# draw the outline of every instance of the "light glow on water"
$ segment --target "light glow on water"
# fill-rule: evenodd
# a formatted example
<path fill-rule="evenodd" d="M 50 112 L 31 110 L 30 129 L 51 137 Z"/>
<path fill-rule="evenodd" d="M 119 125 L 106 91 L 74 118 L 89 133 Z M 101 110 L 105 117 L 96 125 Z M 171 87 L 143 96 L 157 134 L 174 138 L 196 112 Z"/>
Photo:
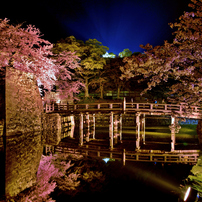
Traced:
<path fill-rule="evenodd" d="M 106 164 L 108 161 L 115 161 L 115 159 L 109 158 L 104 158 L 101 160 L 105 161 Z"/>
<path fill-rule="evenodd" d="M 189 188 L 187 189 L 184 197 L 184 201 L 186 201 L 190 193 L 191 189 L 191 187 L 187 187 Z"/>
<path fill-rule="evenodd" d="M 105 162 L 106 163 L 111 159 L 109 158 L 103 158 L 103 159 Z"/>

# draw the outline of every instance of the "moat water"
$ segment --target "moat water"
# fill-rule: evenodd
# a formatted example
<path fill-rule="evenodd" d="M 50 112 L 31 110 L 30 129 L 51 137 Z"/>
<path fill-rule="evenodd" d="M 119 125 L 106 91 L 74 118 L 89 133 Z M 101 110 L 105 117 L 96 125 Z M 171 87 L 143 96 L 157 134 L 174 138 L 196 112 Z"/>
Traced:
<path fill-rule="evenodd" d="M 56 201 L 84 201 L 82 200 L 91 201 L 123 201 L 146 202 L 150 201 L 161 202 L 178 202 L 181 194 L 180 185 L 185 185 L 184 181 L 188 176 L 193 165 L 185 164 L 171 164 L 132 162 L 126 162 L 126 166 L 122 166 L 122 162 L 118 161 L 110 161 L 106 163 L 102 162 L 105 164 L 104 169 L 106 176 L 105 182 L 100 185 L 100 189 L 95 189 L 93 192 L 92 189 L 87 189 L 73 197 L 63 194 L 58 197 Z M 170 150 L 170 131 L 168 126 L 159 126 L 151 125 L 146 127 L 146 141 L 145 148 L 149 149 Z M 176 135 L 176 145 L 177 149 L 199 149 L 198 140 L 196 132 L 196 125 L 192 124 L 184 124 L 180 133 Z M 123 140 L 131 140 L 131 144 L 127 145 L 129 149 L 135 149 L 135 139 L 135 126 L 123 126 Z M 96 126 L 96 138 L 108 140 L 109 126 Z M 77 124 L 75 130 L 75 137 L 78 137 L 79 132 Z"/>
<path fill-rule="evenodd" d="M 88 186 L 83 190 L 79 193 L 77 193 L 74 197 L 67 195 L 64 193 L 59 196 L 55 198 L 57 202 L 68 201 L 84 201 L 82 200 L 91 201 L 127 201 L 146 202 L 150 201 L 161 202 L 177 202 L 181 194 L 180 184 L 183 184 L 183 180 L 187 178 L 192 167 L 191 165 L 175 164 L 164 164 L 162 167 L 162 164 L 149 163 L 127 162 L 125 167 L 122 166 L 121 162 L 117 161 L 113 162 L 108 162 L 103 169 L 106 176 L 105 180 L 101 185 L 96 184 L 92 187 L 88 189 Z"/>

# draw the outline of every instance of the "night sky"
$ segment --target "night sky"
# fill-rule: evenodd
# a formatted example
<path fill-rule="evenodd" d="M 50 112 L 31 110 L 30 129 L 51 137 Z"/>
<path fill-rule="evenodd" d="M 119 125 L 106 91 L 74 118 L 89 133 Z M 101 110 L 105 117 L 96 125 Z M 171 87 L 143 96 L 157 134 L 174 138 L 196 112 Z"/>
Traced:
<path fill-rule="evenodd" d="M 0 8 L 0 19 L 9 18 L 13 24 L 25 22 L 25 24 L 31 24 L 36 26 L 43 33 L 43 37 L 53 43 L 57 42 L 60 38 L 64 38 L 73 34 L 77 39 L 86 40 L 90 38 L 95 38 L 104 45 L 109 47 L 109 51 L 117 54 L 127 47 L 133 52 L 144 52 L 139 46 L 141 44 L 145 45 L 149 43 L 155 46 L 163 44 L 164 40 L 172 40 L 172 34 L 173 30 L 169 27 L 168 23 L 176 21 L 183 13 L 183 11 L 189 11 L 188 4 L 191 0 L 46 0 L 24 1 L 19 1 L 7 1 L 2 4 Z"/>

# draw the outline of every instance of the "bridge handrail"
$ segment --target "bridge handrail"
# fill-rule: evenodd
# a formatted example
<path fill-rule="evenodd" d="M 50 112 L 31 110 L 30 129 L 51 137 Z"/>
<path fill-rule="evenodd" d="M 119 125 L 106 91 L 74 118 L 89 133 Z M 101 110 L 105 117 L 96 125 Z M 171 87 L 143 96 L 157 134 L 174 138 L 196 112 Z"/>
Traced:
<path fill-rule="evenodd" d="M 167 113 L 172 111 L 180 114 L 184 114 L 186 110 L 187 110 L 194 115 L 198 116 L 198 115 L 202 114 L 202 108 L 198 106 L 191 106 L 189 107 L 184 104 L 178 105 L 180 104 L 168 104 L 148 103 L 141 103 L 127 102 L 123 101 L 125 102 L 112 102 L 106 103 L 108 102 L 100 103 L 95 103 L 75 104 L 46 104 L 45 110 L 47 114 L 48 113 L 56 111 L 65 111 L 94 110 L 109 110 L 130 111 L 141 111 L 162 112 L 167 112 Z"/>

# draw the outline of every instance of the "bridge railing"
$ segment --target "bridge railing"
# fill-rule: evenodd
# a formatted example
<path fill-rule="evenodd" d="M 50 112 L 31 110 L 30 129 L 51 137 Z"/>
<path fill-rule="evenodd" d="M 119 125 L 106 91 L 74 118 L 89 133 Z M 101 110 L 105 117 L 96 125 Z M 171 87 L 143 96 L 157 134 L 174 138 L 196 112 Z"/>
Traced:
<path fill-rule="evenodd" d="M 126 111 L 127 109 L 148 110 L 155 110 L 170 111 L 172 110 L 177 111 L 182 111 L 182 105 L 167 104 L 163 104 L 147 103 L 134 103 L 130 102 L 132 103 L 126 103 Z"/>
<path fill-rule="evenodd" d="M 187 112 L 192 115 L 194 116 L 198 116 L 202 115 L 202 108 L 197 106 L 187 106 L 184 104 L 180 105 L 174 104 L 169 104 L 141 103 L 126 102 L 118 103 L 97 103 L 77 104 L 70 105 L 66 104 L 46 104 L 46 106 L 45 110 L 47 113 L 57 111 L 91 111 L 96 110 L 94 111 L 99 111 L 103 110 L 104 111 L 108 110 L 127 111 L 145 111 L 167 113 L 172 112 L 170 111 L 175 112 L 181 115 L 185 114 Z"/>
<path fill-rule="evenodd" d="M 122 107 L 122 103 L 90 103 L 88 104 L 76 104 L 72 106 L 74 106 L 74 110 L 84 109 L 88 110 L 86 109 L 121 109 Z"/>

